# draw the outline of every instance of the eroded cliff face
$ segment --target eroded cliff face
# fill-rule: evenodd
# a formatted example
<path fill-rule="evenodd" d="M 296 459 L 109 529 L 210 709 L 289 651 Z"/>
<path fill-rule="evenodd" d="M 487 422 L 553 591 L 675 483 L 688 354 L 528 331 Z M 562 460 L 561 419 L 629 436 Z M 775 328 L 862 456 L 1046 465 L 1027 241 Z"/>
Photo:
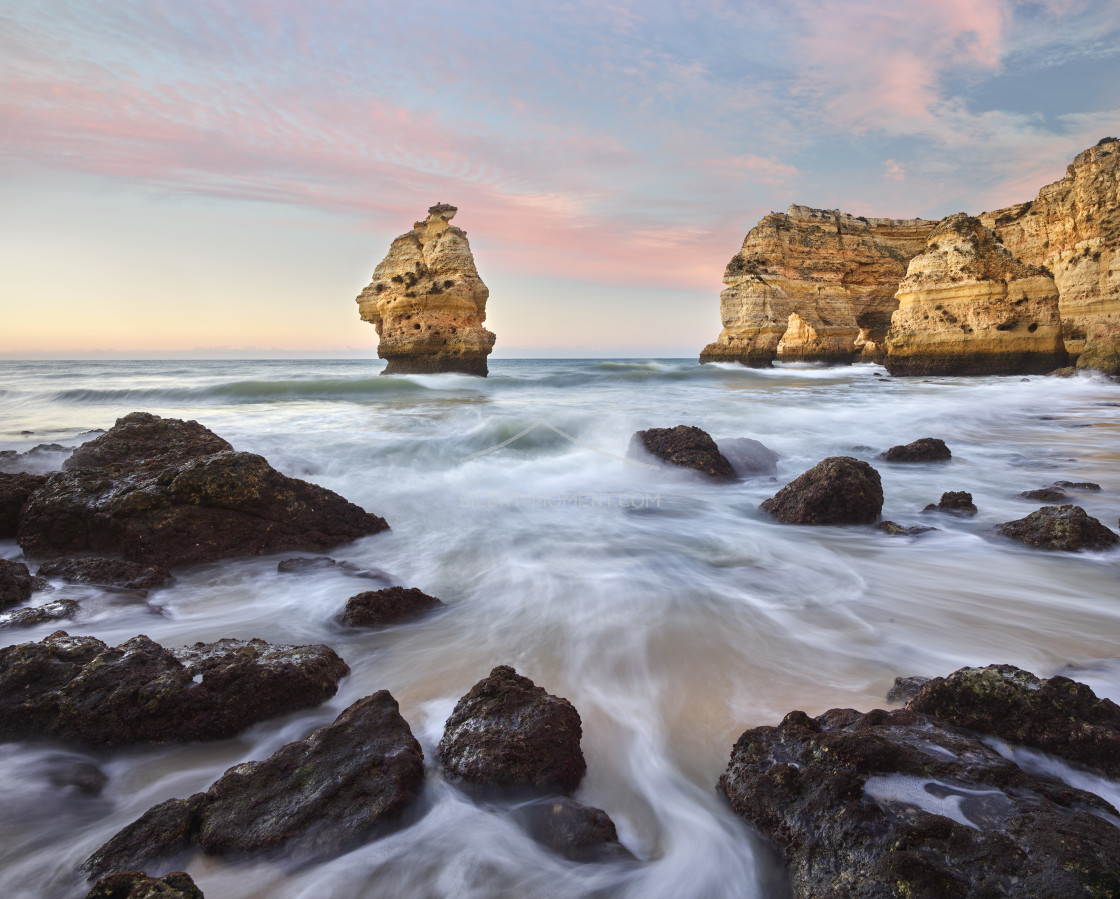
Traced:
<path fill-rule="evenodd" d="M 763 367 L 775 360 L 849 362 L 855 357 L 878 358 L 897 302 L 894 296 L 910 258 L 924 250 L 926 238 L 936 221 L 871 219 L 795 205 L 785 213 L 771 213 L 746 235 L 742 248 L 726 267 L 721 302 L 722 331 L 716 341 L 703 349 L 700 362 L 728 361 Z"/>
<path fill-rule="evenodd" d="M 361 319 L 374 324 L 379 337 L 378 356 L 389 361 L 382 374 L 458 372 L 484 376 L 488 373 L 487 358 L 495 342 L 495 335 L 483 327 L 489 290 L 478 275 L 465 231 L 450 224 L 458 208 L 444 203 L 429 208 L 427 218 L 394 240 L 385 259 L 375 268 L 372 281 L 357 298 Z"/>
<path fill-rule="evenodd" d="M 1077 156 L 1062 179 L 1041 189 L 1033 201 L 979 215 L 981 222 L 999 235 L 1007 248 L 1024 263 L 1047 267 L 1053 274 L 1060 296 L 1060 308 L 1067 347 L 1073 355 L 1081 351 L 1089 327 L 1095 322 L 1120 323 L 1120 140 L 1109 137 Z"/>
<path fill-rule="evenodd" d="M 1058 288 L 1048 270 L 1018 261 L 978 219 L 962 213 L 946 218 L 930 233 L 925 251 L 911 260 L 897 293 L 898 303 L 887 338 L 886 366 L 892 375 L 944 375 L 1046 373 L 1066 364 L 1067 357 L 1062 336 Z"/>

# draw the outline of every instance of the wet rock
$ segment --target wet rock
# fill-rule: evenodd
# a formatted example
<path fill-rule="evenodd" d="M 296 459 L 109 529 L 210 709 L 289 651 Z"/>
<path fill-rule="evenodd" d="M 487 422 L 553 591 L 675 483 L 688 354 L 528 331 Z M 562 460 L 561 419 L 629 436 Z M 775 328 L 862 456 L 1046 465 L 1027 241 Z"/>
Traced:
<path fill-rule="evenodd" d="M 20 513 L 32 494 L 46 483 L 48 475 L 21 473 L 0 473 L 0 539 L 15 539 L 18 532 L 18 522 Z"/>
<path fill-rule="evenodd" d="M 40 641 L 0 648 L 0 735 L 5 739 L 51 738 L 89 745 L 110 746 L 227 738 L 258 721 L 292 710 L 321 703 L 335 694 L 339 680 L 350 672 L 346 664 L 328 646 L 296 646 L 230 639 L 174 650 L 166 649 L 142 634 L 113 649 L 94 637 L 71 637 L 61 630 Z"/>
<path fill-rule="evenodd" d="M 1024 491 L 1019 494 L 1023 498 L 1039 502 L 1058 504 L 1069 498 L 1069 494 L 1061 488 L 1056 486 L 1051 486 L 1028 491 Z"/>
<path fill-rule="evenodd" d="M 934 527 L 918 525 L 906 526 L 899 525 L 895 522 L 887 520 L 877 525 L 877 529 L 887 534 L 894 536 L 918 536 L 925 533 L 938 530 Z"/>
<path fill-rule="evenodd" d="M 879 456 L 885 461 L 894 462 L 918 462 L 945 461 L 951 459 L 951 452 L 942 439 L 928 437 L 919 439 L 909 444 L 893 446 Z"/>
<path fill-rule="evenodd" d="M 364 592 L 351 597 L 339 619 L 340 623 L 348 627 L 376 627 L 394 624 L 414 619 L 446 604 L 418 589 L 394 586 L 385 589 Z"/>
<path fill-rule="evenodd" d="M 908 702 L 907 707 L 922 713 L 935 716 L 958 726 L 1036 748 L 1097 769 L 1114 778 L 1120 777 L 1120 707 L 1107 698 L 1098 698 L 1089 686 L 1059 675 L 1045 680 L 1012 665 L 991 665 L 983 668 L 962 668 L 945 678 L 935 678 Z"/>
<path fill-rule="evenodd" d="M 169 873 L 157 879 L 137 870 L 110 875 L 99 880 L 87 895 L 86 899 L 205 899 L 203 892 L 197 886 L 186 872 L 175 872 Z"/>
<path fill-rule="evenodd" d="M 13 627 L 28 627 L 52 621 L 68 620 L 74 618 L 80 610 L 80 605 L 77 601 L 64 599 L 55 601 L 38 606 L 15 610 L 0 614 L 0 628 Z"/>
<path fill-rule="evenodd" d="M 1101 485 L 1091 482 L 1077 482 L 1065 480 L 1060 480 L 1055 482 L 1055 486 L 1061 488 L 1073 489 L 1091 491 L 1101 491 Z"/>
<path fill-rule="evenodd" d="M 604 810 L 583 805 L 567 797 L 552 797 L 529 802 L 514 809 L 513 816 L 534 840 L 570 860 L 580 862 L 592 862 L 616 860 L 633 860 L 634 856 L 619 841 L 615 825 Z"/>
<path fill-rule="evenodd" d="M 785 523 L 821 525 L 840 524 L 870 524 L 879 516 L 884 501 L 879 473 L 866 462 L 850 457 L 831 457 L 825 459 L 784 487 L 776 494 L 761 504 L 762 509 Z"/>
<path fill-rule="evenodd" d="M 815 718 L 793 711 L 776 727 L 758 727 L 743 733 L 718 784 L 734 811 L 775 841 L 788 864 L 795 896 L 816 898 L 850 895 L 874 899 L 891 897 L 1070 896 L 1108 895 L 1120 890 L 1120 829 L 1100 816 L 1116 814 L 1102 799 L 1048 778 L 1028 774 L 967 732 L 908 709 L 869 712 L 835 709 Z"/>
<path fill-rule="evenodd" d="M 904 703 L 917 694 L 924 686 L 930 682 L 930 678 L 921 676 L 911 676 L 907 677 L 896 677 L 892 686 L 886 694 L 887 701 L 897 703 Z"/>
<path fill-rule="evenodd" d="M 40 576 L 60 579 L 70 583 L 120 587 L 128 589 L 147 589 L 157 587 L 172 579 L 168 569 L 155 565 L 146 565 L 119 559 L 91 557 L 58 559 L 43 563 L 37 572 Z"/>
<path fill-rule="evenodd" d="M 632 437 L 626 454 L 632 458 L 642 458 L 647 454 L 669 464 L 697 471 L 715 480 L 733 480 L 734 473 L 730 462 L 721 453 L 715 441 L 703 430 L 694 426 L 681 425 L 671 428 L 655 428 L 636 432 Z"/>
<path fill-rule="evenodd" d="M 62 473 L 51 476 L 22 508 L 18 538 L 29 556 L 52 557 L 84 553 L 117 554 L 144 564 L 175 566 L 283 550 L 320 550 L 386 529 L 387 524 L 331 491 L 278 473 L 259 455 L 232 451 L 227 443 L 197 423 L 161 418 L 142 412 L 119 418 L 115 427 L 77 449 Z"/>
<path fill-rule="evenodd" d="M 0 609 L 4 609 L 30 599 L 32 591 L 31 575 L 25 564 L 5 559 L 0 559 Z"/>
<path fill-rule="evenodd" d="M 555 792 L 568 795 L 576 789 L 587 768 L 580 746 L 582 731 L 580 715 L 568 700 L 551 695 L 509 666 L 498 666 L 459 700 L 447 722 L 438 750 L 443 770 L 450 780 L 485 790 Z"/>
<path fill-rule="evenodd" d="M 1036 547 L 1074 552 L 1083 549 L 1105 549 L 1120 542 L 1120 537 L 1096 519 L 1088 515 L 1080 506 L 1068 505 L 1045 506 L 1022 519 L 1006 522 L 997 528 L 998 533 Z"/>
<path fill-rule="evenodd" d="M 950 491 L 942 494 L 938 504 L 928 504 L 922 512 L 943 512 L 963 517 L 968 517 L 976 515 L 978 511 L 972 500 L 971 493 L 963 491 Z"/>
<path fill-rule="evenodd" d="M 59 470 L 74 448 L 55 443 L 38 445 L 25 452 L 6 451 L 0 452 L 0 472 L 32 474 L 40 476 L 47 472 Z"/>
<path fill-rule="evenodd" d="M 716 441 L 718 449 L 730 464 L 735 475 L 740 478 L 772 475 L 776 474 L 777 466 L 780 456 L 760 442 L 751 438 L 722 438 Z"/>
<path fill-rule="evenodd" d="M 386 572 L 376 569 L 363 569 L 347 561 L 338 561 L 326 556 L 316 556 L 314 557 L 295 557 L 283 560 L 278 563 L 277 570 L 281 573 L 288 573 L 299 574 L 332 570 L 351 576 L 376 580 L 390 580 L 390 576 Z"/>
<path fill-rule="evenodd" d="M 87 860 L 82 869 L 90 877 L 179 855 L 196 847 L 209 854 L 242 856 L 277 852 L 286 858 L 307 859 L 337 853 L 372 837 L 391 826 L 419 796 L 424 782 L 423 753 L 389 692 L 383 690 L 354 703 L 329 725 L 283 747 L 266 760 L 245 763 L 232 767 L 203 794 L 160 804 L 118 833 Z"/>
<path fill-rule="evenodd" d="M 73 787 L 85 795 L 96 797 L 100 795 L 109 778 L 97 765 L 87 761 L 69 760 L 52 769 L 48 777 L 51 784 L 56 787 L 61 788 Z"/>

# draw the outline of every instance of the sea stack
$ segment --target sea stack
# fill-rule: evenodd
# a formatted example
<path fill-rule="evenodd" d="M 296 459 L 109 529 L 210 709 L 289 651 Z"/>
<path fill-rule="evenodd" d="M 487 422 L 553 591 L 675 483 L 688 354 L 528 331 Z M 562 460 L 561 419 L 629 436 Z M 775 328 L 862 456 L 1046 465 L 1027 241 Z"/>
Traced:
<path fill-rule="evenodd" d="M 929 235 L 925 252 L 912 259 L 896 295 L 900 305 L 892 317 L 885 364 L 892 375 L 981 375 L 1046 373 L 1067 364 L 1067 356 L 1061 330 L 1058 289 L 1049 271 L 1018 261 L 978 219 L 960 212 L 943 220 Z"/>
<path fill-rule="evenodd" d="M 387 255 L 376 268 L 371 282 L 356 299 L 362 320 L 374 324 L 379 337 L 378 356 L 389 361 L 382 374 L 404 374 L 454 372 L 484 376 L 488 375 L 487 358 L 495 342 L 495 334 L 483 328 L 489 291 L 478 275 L 465 231 L 449 223 L 458 210 L 455 206 L 441 203 L 429 208 L 427 218 L 394 240 Z"/>

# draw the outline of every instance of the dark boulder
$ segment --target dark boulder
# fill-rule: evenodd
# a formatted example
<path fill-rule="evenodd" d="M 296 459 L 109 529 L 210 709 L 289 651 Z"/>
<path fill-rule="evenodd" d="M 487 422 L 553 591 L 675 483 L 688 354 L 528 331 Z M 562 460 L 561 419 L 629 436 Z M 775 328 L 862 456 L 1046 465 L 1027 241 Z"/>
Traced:
<path fill-rule="evenodd" d="M 892 686 L 885 695 L 888 702 L 903 703 L 914 697 L 932 679 L 922 676 L 911 676 L 907 677 L 896 677 Z"/>
<path fill-rule="evenodd" d="M 566 797 L 550 797 L 528 802 L 514 809 L 512 815 L 533 839 L 567 859 L 579 862 L 593 862 L 617 860 L 634 860 L 634 856 L 619 842 L 616 827 L 605 811 L 584 805 Z"/>
<path fill-rule="evenodd" d="M 920 525 L 904 526 L 892 521 L 886 520 L 877 525 L 877 529 L 887 534 L 894 536 L 918 536 L 922 534 L 939 530 L 933 527 Z"/>
<path fill-rule="evenodd" d="M 868 712 L 834 709 L 816 718 L 792 711 L 778 727 L 758 727 L 743 733 L 718 784 L 734 811 L 775 841 L 788 864 L 795 895 L 801 899 L 847 896 L 876 899 L 900 896 L 957 899 L 992 896 L 1037 897 L 1116 895 L 1120 889 L 1120 830 L 1102 816 L 1117 814 L 1104 800 L 1046 777 L 1030 775 L 967 732 L 908 709 Z"/>
<path fill-rule="evenodd" d="M 776 494 L 761 504 L 762 509 L 785 523 L 821 525 L 844 524 L 870 524 L 879 516 L 883 503 L 883 493 L 879 473 L 866 462 L 850 457 L 831 457 L 825 459 L 784 487 Z"/>
<path fill-rule="evenodd" d="M 998 533 L 1032 546 L 1053 550 L 1076 551 L 1083 549 L 1104 549 L 1120 543 L 1120 537 L 1096 519 L 1088 515 L 1080 506 L 1068 505 L 1045 506 L 1022 519 L 1006 522 L 997 528 Z"/>
<path fill-rule="evenodd" d="M 1089 686 L 1062 676 L 1042 679 L 1029 672 L 1010 665 L 991 665 L 983 668 L 963 668 L 944 678 L 935 678 L 922 688 L 906 705 L 910 709 L 940 718 L 955 725 L 1039 749 L 1100 770 L 1112 778 L 1120 778 L 1120 707 L 1107 698 L 1098 698 Z"/>
<path fill-rule="evenodd" d="M 80 610 L 80 604 L 74 600 L 63 599 L 36 606 L 0 613 L 0 628 L 13 627 L 27 627 L 53 621 L 60 621 L 74 618 Z"/>
<path fill-rule="evenodd" d="M 48 479 L 47 475 L 20 473 L 0 473 L 0 539 L 13 539 L 17 538 L 19 515 L 33 493 L 45 484 Z"/>
<path fill-rule="evenodd" d="M 780 455 L 753 438 L 722 438 L 716 441 L 720 452 L 729 462 L 735 475 L 741 478 L 775 475 Z"/>
<path fill-rule="evenodd" d="M 98 881 L 87 895 L 85 899 L 205 899 L 203 892 L 197 886 L 186 872 L 171 872 L 159 878 L 153 878 L 140 871 L 129 871 L 110 875 Z"/>
<path fill-rule="evenodd" d="M 655 428 L 636 432 L 632 437 L 627 452 L 628 457 L 639 459 L 649 454 L 665 463 L 697 471 L 715 480 L 730 481 L 735 477 L 731 464 L 721 453 L 715 441 L 703 430 L 693 426 L 680 425 L 672 428 Z"/>
<path fill-rule="evenodd" d="M 332 571 L 354 577 L 391 582 L 390 576 L 385 572 L 378 569 L 363 569 L 348 561 L 338 561 L 326 556 L 317 556 L 313 557 L 294 557 L 285 559 L 278 563 L 277 568 L 278 573 L 303 574 L 315 572 Z"/>
<path fill-rule="evenodd" d="M 1060 480 L 1055 482 L 1055 486 L 1061 488 L 1073 489 L 1089 491 L 1100 491 L 1102 487 L 1098 484 L 1093 482 L 1077 482 L 1065 480 Z"/>
<path fill-rule="evenodd" d="M 120 559 L 91 557 L 56 559 L 43 563 L 38 570 L 38 576 L 60 579 L 69 583 L 116 587 L 139 590 L 157 587 L 171 579 L 171 574 L 167 569 L 157 565 L 145 565 Z"/>
<path fill-rule="evenodd" d="M 509 666 L 498 666 L 459 700 L 447 722 L 438 750 L 444 773 L 452 780 L 483 791 L 546 792 L 569 794 L 576 789 L 587 768 L 580 746 L 582 728 L 579 714 L 568 700 L 551 695 Z"/>
<path fill-rule="evenodd" d="M 381 691 L 354 703 L 329 725 L 282 747 L 266 760 L 233 766 L 204 793 L 160 804 L 123 829 L 87 860 L 82 869 L 90 877 L 170 858 L 199 847 L 208 854 L 241 856 L 275 853 L 287 858 L 310 859 L 341 852 L 388 829 L 419 796 L 424 782 L 423 753 L 389 692 Z"/>
<path fill-rule="evenodd" d="M 316 705 L 333 696 L 348 667 L 330 648 L 321 645 L 295 646 L 229 639 L 170 651 L 141 634 L 114 649 L 92 637 L 71 637 L 61 630 L 40 641 L 0 648 L 0 737 L 7 739 L 51 738 L 89 745 L 110 746 L 229 738 L 258 721 L 296 709 Z"/>
<path fill-rule="evenodd" d="M 938 504 L 928 504 L 922 512 L 942 512 L 964 517 L 975 516 L 978 511 L 973 502 L 971 493 L 963 491 L 950 491 L 942 494 Z"/>
<path fill-rule="evenodd" d="M 945 461 L 951 459 L 951 452 L 942 439 L 928 437 L 919 439 L 907 445 L 898 445 L 890 448 L 879 456 L 885 461 L 892 462 L 918 462 Z"/>
<path fill-rule="evenodd" d="M 58 788 L 72 788 L 85 795 L 95 797 L 100 795 L 109 778 L 97 765 L 91 762 L 72 759 L 61 759 L 58 764 L 53 765 L 48 775 L 49 783 Z"/>
<path fill-rule="evenodd" d="M 5 559 L 0 559 L 0 609 L 4 609 L 30 599 L 32 591 L 32 578 L 26 564 Z"/>
<path fill-rule="evenodd" d="M 76 450 L 64 472 L 54 475 L 25 503 L 20 518 L 18 539 L 27 555 L 45 557 L 84 553 L 115 554 L 146 564 L 175 566 L 283 550 L 320 550 L 384 530 L 388 524 L 329 490 L 280 474 L 258 455 L 232 451 L 226 442 L 197 424 L 135 412 L 119 420 L 113 428 Z"/>
<path fill-rule="evenodd" d="M 445 607 L 443 602 L 415 588 L 393 587 L 360 593 L 350 598 L 339 618 L 340 623 L 348 627 L 375 627 L 391 625 L 418 618 L 435 609 Z"/>
<path fill-rule="evenodd" d="M 1051 504 L 1060 504 L 1069 498 L 1069 494 L 1063 489 L 1057 486 L 1051 486 L 1022 492 L 1018 495 L 1029 500 Z"/>

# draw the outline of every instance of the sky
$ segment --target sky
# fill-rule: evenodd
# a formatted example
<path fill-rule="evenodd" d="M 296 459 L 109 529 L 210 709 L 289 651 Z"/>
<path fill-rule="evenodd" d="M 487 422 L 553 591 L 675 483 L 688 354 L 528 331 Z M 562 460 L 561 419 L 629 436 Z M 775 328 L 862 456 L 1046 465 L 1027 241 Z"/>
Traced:
<path fill-rule="evenodd" d="M 454 203 L 490 293 L 487 326 L 499 335 L 494 356 L 695 356 L 718 332 L 723 268 L 760 217 L 795 203 L 865 215 L 937 218 L 960 210 L 974 213 L 1030 199 L 1082 150 L 1120 130 L 1120 0 L 784 0 L 779 4 L 749 0 L 463 0 L 453 3 L 322 0 L 0 0 L 0 358 L 375 355 L 376 332 L 359 320 L 355 300 L 392 241 L 437 202 Z"/>

